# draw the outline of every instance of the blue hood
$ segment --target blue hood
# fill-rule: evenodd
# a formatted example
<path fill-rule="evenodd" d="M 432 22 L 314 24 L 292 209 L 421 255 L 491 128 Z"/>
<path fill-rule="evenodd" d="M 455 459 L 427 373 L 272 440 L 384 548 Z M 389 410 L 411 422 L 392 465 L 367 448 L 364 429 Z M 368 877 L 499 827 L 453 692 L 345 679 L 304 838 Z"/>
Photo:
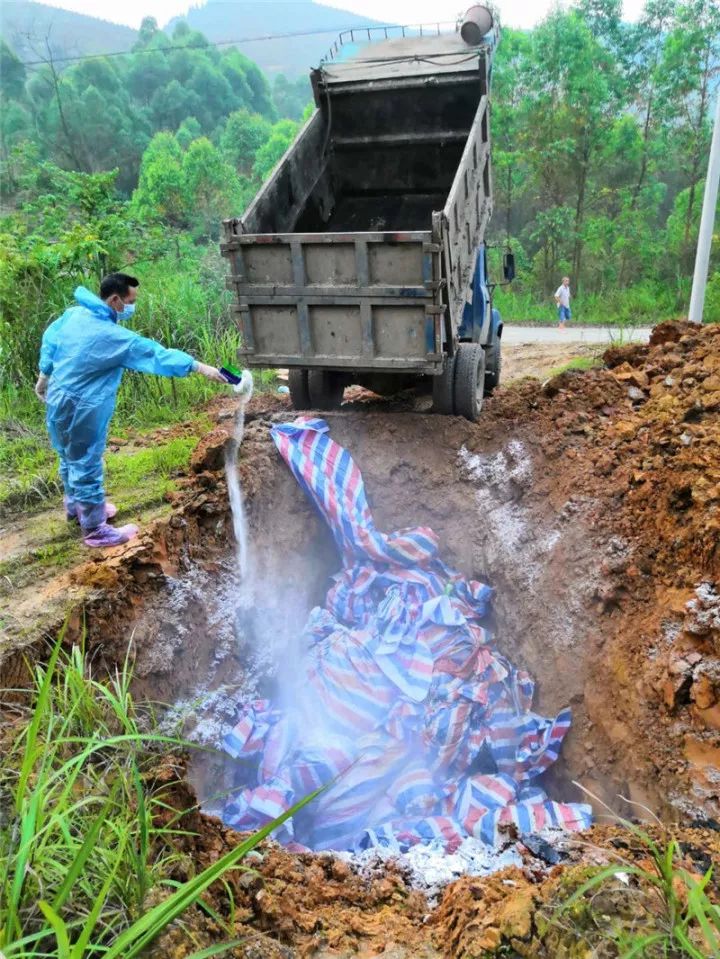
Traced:
<path fill-rule="evenodd" d="M 78 304 L 94 313 L 99 318 L 111 320 L 113 322 L 117 322 L 117 313 L 95 294 L 83 286 L 78 286 L 73 293 Z"/>

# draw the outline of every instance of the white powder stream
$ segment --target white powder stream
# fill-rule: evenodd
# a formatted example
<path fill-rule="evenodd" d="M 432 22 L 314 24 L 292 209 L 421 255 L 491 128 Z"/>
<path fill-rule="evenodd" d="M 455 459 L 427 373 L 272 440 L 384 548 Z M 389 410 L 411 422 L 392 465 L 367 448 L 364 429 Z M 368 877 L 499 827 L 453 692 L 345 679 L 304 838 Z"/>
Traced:
<path fill-rule="evenodd" d="M 252 377 L 246 370 L 241 383 L 234 389 L 239 397 L 239 404 L 234 423 L 233 434 L 225 449 L 225 473 L 232 516 L 233 530 L 236 547 L 236 562 L 242 585 L 249 582 L 249 574 L 248 528 L 242 490 L 239 479 L 238 464 L 238 455 L 244 434 L 246 406 L 252 395 Z"/>

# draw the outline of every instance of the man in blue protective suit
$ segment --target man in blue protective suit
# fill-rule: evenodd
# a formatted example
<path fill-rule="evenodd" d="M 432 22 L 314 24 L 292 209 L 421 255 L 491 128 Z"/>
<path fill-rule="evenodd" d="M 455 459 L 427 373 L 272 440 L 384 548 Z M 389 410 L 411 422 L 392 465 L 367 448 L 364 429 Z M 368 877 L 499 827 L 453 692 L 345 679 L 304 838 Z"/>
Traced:
<path fill-rule="evenodd" d="M 216 368 L 200 363 L 182 350 L 169 349 L 122 326 L 121 322 L 133 315 L 139 282 L 133 276 L 114 272 L 102 279 L 99 297 L 80 285 L 75 291 L 76 303 L 49 325 L 43 336 L 39 362 L 40 374 L 34 391 L 47 404 L 47 425 L 52 443 L 60 458 L 60 473 L 65 493 L 64 502 L 68 520 L 79 521 L 86 545 L 93 547 L 113 546 L 126 542 L 139 532 L 136 526 L 113 527 L 108 521 L 115 515 L 115 507 L 105 499 L 102 462 L 110 420 L 114 411 L 117 391 L 125 369 L 172 377 L 184 377 L 194 372 L 221 383 L 227 382 Z"/>

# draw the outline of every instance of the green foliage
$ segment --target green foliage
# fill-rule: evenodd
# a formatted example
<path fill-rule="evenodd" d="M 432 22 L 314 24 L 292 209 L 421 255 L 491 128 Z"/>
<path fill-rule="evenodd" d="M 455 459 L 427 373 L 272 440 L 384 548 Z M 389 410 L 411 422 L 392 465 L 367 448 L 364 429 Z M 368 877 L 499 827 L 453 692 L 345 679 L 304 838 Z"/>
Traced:
<path fill-rule="evenodd" d="M 57 458 L 51 448 L 44 425 L 39 417 L 39 404 L 31 404 L 28 395 L 6 388 L 0 395 L 0 516 L 19 510 L 27 510 L 38 503 L 52 500 L 58 501 L 62 493 L 57 466 Z"/>
<path fill-rule="evenodd" d="M 557 367 L 551 368 L 547 374 L 547 378 L 552 378 L 568 371 L 585 371 L 596 368 L 602 365 L 602 359 L 598 356 L 581 356 L 574 358 L 565 364 Z"/>
<path fill-rule="evenodd" d="M 627 326 L 650 326 L 662 321 L 679 319 L 688 297 L 688 286 L 685 282 L 674 289 L 670 285 L 647 281 L 620 289 L 611 289 L 603 293 L 587 293 L 573 302 L 572 309 L 573 317 L 570 325 Z M 504 320 L 523 324 L 552 325 L 557 324 L 557 309 L 552 295 L 541 298 L 535 290 L 521 290 L 514 284 L 509 287 L 498 288 L 495 292 L 494 305 L 499 309 Z M 711 312 L 708 310 L 707 321 L 711 322 Z"/>
<path fill-rule="evenodd" d="M 183 171 L 183 151 L 176 137 L 166 131 L 154 136 L 144 154 L 141 162 L 138 187 L 134 195 L 139 215 L 149 218 L 155 218 L 177 228 L 184 226 L 188 215 L 189 201 Z"/>
<path fill-rule="evenodd" d="M 135 229 L 115 191 L 115 172 L 90 175 L 65 171 L 48 163 L 32 166 L 22 181 L 23 194 L 27 197 L 17 213 L 0 221 L 0 370 L 3 380 L 26 386 L 34 380 L 39 340 L 45 325 L 66 306 L 70 291 L 79 283 L 97 283 L 101 275 L 119 267 L 126 257 L 139 227 Z"/>
<path fill-rule="evenodd" d="M 132 207 L 140 218 L 191 232 L 196 239 L 218 239 L 222 219 L 242 212 L 249 197 L 249 182 L 242 178 L 207 137 L 188 139 L 194 125 L 186 119 L 177 137 L 167 132 L 155 135 L 142 158 L 138 187 L 133 196 Z"/>
<path fill-rule="evenodd" d="M 670 313 L 685 313 L 709 141 L 711 105 L 718 92 L 718 63 L 720 59 L 720 8 L 715 0 L 689 0 L 678 5 L 667 0 L 648 0 L 638 23 L 623 23 L 617 0 L 578 0 L 570 10 L 556 9 L 531 32 L 503 30 L 493 72 L 493 121 L 495 208 L 492 230 L 524 250 L 528 267 L 518 275 L 517 290 L 540 302 L 553 292 L 564 272 L 569 274 L 578 298 L 573 305 L 587 317 L 592 292 L 615 298 L 617 289 L 652 284 L 660 293 L 657 308 L 663 314 L 671 300 Z"/>
<path fill-rule="evenodd" d="M 191 200 L 194 212 L 194 218 L 200 237 L 217 239 L 222 218 L 241 213 L 244 206 L 242 198 L 242 185 L 233 168 L 224 160 L 219 152 L 207 138 L 201 138 L 192 142 L 184 156 L 182 167 L 187 195 Z"/>
<path fill-rule="evenodd" d="M 29 138 L 38 145 L 42 158 L 86 174 L 118 168 L 118 186 L 126 194 L 136 185 L 142 154 L 155 133 L 177 130 L 192 117 L 191 140 L 210 135 L 233 111 L 244 110 L 271 123 L 278 117 L 267 81 L 258 67 L 236 49 L 211 47 L 202 35 L 179 24 L 170 40 L 152 19 L 146 17 L 132 53 L 122 57 L 88 59 L 61 70 L 48 52 L 45 64 L 27 76 L 23 65 L 4 42 L 0 48 L 0 90 L 11 115 L 4 118 L 0 131 L 4 165 L 9 162 L 9 150 Z M 181 146 L 189 147 L 188 131 L 185 125 Z M 294 117 L 298 109 L 290 97 L 285 97 Z"/>
<path fill-rule="evenodd" d="M 86 943 L 77 953 L 80 957 L 94 955 L 104 926 L 127 923 L 142 915 L 146 894 L 171 868 L 172 855 L 162 850 L 153 862 L 149 848 L 162 841 L 167 831 L 153 826 L 153 814 L 159 811 L 163 794 L 137 792 L 150 757 L 142 754 L 153 739 L 139 732 L 143 721 L 129 695 L 130 674 L 127 668 L 107 684 L 95 681 L 80 649 L 64 654 L 58 641 L 47 667 L 36 667 L 32 714 L 18 728 L 0 762 L 0 777 L 9 807 L 8 817 L 0 826 L 0 854 L 7 868 L 0 884 L 1 910 L 0 945 L 7 956 L 38 954 L 54 944 L 59 926 L 50 916 L 59 916 L 74 944 Z"/>
<path fill-rule="evenodd" d="M 158 759 L 151 750 L 156 746 L 184 748 L 186 744 L 156 734 L 153 714 L 135 704 L 130 693 L 131 673 L 127 664 L 108 680 L 97 680 L 85 652 L 76 646 L 66 653 L 60 636 L 46 665 L 34 667 L 35 684 L 25 716 L 18 720 L 0 758 L 0 787 L 6 812 L 0 822 L 0 857 L 4 866 L 0 881 L 0 949 L 7 959 L 23 959 L 51 955 L 74 959 L 129 959 L 140 954 L 168 925 L 200 902 L 208 887 L 238 865 L 249 851 L 316 796 L 316 792 L 226 853 L 204 870 L 181 883 L 172 876 L 177 863 L 188 864 L 179 847 L 183 834 L 182 810 L 174 811 L 171 802 L 172 783 L 156 783 L 152 770 Z"/>
<path fill-rule="evenodd" d="M 268 177 L 277 163 L 289 147 L 296 135 L 298 128 L 298 124 L 289 120 L 282 120 L 274 125 L 270 137 L 264 145 L 257 151 L 255 163 L 253 169 L 253 175 L 257 180 L 262 181 Z"/>
<path fill-rule="evenodd" d="M 4 99 L 18 99 L 22 97 L 26 78 L 26 73 L 24 65 L 4 40 L 0 39 L 0 93 Z"/>
<path fill-rule="evenodd" d="M 300 121 L 308 104 L 312 99 L 312 92 L 307 76 L 300 77 L 293 81 L 289 80 L 282 74 L 278 74 L 275 78 L 272 91 L 273 100 L 280 115 L 296 121 Z"/>
<path fill-rule="evenodd" d="M 147 448 L 138 450 L 121 449 L 109 459 L 107 468 L 108 488 L 144 489 L 147 482 L 159 478 L 166 480 L 176 471 L 187 466 L 192 452 L 197 444 L 197 437 L 177 437 L 166 443 L 154 444 Z"/>
<path fill-rule="evenodd" d="M 706 291 L 705 310 L 705 321 L 711 323 L 720 323 L 720 268 L 710 275 Z"/>
<path fill-rule="evenodd" d="M 264 118 L 257 114 L 251 114 L 246 109 L 230 113 L 220 139 L 220 147 L 225 158 L 229 162 L 242 174 L 247 176 L 251 174 L 258 150 L 263 146 L 270 137 L 273 126 Z"/>
<path fill-rule="evenodd" d="M 176 139 L 180 147 L 185 151 L 192 142 L 202 136 L 202 129 L 195 117 L 186 117 L 178 129 L 176 135 Z"/>

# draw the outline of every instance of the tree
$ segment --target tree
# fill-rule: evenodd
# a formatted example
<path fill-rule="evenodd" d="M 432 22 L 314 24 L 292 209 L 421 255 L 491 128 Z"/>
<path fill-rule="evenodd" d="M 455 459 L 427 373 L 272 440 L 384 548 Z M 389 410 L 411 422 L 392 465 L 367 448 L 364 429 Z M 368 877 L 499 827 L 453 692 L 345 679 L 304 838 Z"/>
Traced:
<path fill-rule="evenodd" d="M 86 87 L 93 87 L 107 96 L 111 97 L 122 89 L 122 78 L 117 66 L 117 61 L 106 58 L 95 58 L 82 61 L 73 69 L 71 76 L 73 84 L 77 89 L 81 90 Z"/>
<path fill-rule="evenodd" d="M 303 112 L 308 104 L 312 102 L 312 90 L 307 77 L 300 77 L 293 81 L 289 81 L 283 74 L 278 74 L 273 82 L 272 95 L 273 101 L 280 116 L 299 121 L 303 117 Z M 505 34 L 502 41 L 505 42 Z"/>
<path fill-rule="evenodd" d="M 7 164 L 10 148 L 26 132 L 39 142 L 41 154 L 68 168 L 89 171 L 119 168 L 118 186 L 129 193 L 136 186 L 141 157 L 153 134 L 163 130 L 174 133 L 191 116 L 200 127 L 184 128 L 181 135 L 183 149 L 204 133 L 220 142 L 229 114 L 242 109 L 269 122 L 276 119 L 267 81 L 258 67 L 236 49 L 218 51 L 199 33 L 180 23 L 171 38 L 161 31 L 153 18 L 144 18 L 132 53 L 118 58 L 90 58 L 58 70 L 49 40 L 37 42 L 36 56 L 46 64 L 26 77 L 23 65 L 6 45 L 0 46 L 0 85 L 5 107 L 14 104 L 1 131 L 0 152 Z M 258 133 L 253 126 L 251 154 L 240 166 L 245 174 L 251 171 Z M 253 121 L 266 137 L 268 132 L 262 123 Z"/>
<path fill-rule="evenodd" d="M 148 16 L 143 18 L 138 33 L 138 39 L 133 49 L 136 51 L 146 49 L 153 45 L 161 32 L 156 19 Z"/>
<path fill-rule="evenodd" d="M 704 175 L 704 159 L 707 153 L 710 135 L 710 106 L 714 83 L 720 69 L 720 6 L 716 0 L 692 0 L 675 8 L 673 27 L 664 46 L 662 59 L 658 69 L 660 87 L 665 115 L 672 128 L 672 135 L 677 151 L 685 158 L 686 180 L 689 190 L 684 224 L 681 256 L 685 268 L 691 269 L 693 254 L 691 228 L 699 199 L 699 181 Z"/>
<path fill-rule="evenodd" d="M 192 141 L 202 136 L 202 129 L 200 124 L 194 116 L 185 118 L 179 128 L 176 134 L 176 139 L 178 143 L 183 150 L 187 150 Z"/>
<path fill-rule="evenodd" d="M 521 196 L 526 198 L 530 185 L 528 168 L 522 147 L 522 132 L 528 121 L 526 110 L 528 91 L 525 85 L 526 77 L 523 65 L 530 53 L 530 37 L 525 31 L 507 29 L 503 33 L 503 41 L 499 48 L 493 71 L 493 101 L 491 109 L 493 136 L 493 176 L 495 191 L 494 201 L 498 220 L 504 227 L 506 238 L 510 238 L 520 225 L 519 219 L 515 219 L 515 203 Z"/>
<path fill-rule="evenodd" d="M 220 68 L 238 95 L 244 90 L 248 90 L 248 98 L 242 103 L 238 103 L 238 107 L 245 106 L 250 110 L 274 121 L 278 117 L 272 102 L 270 88 L 267 81 L 260 68 L 235 48 L 230 48 L 223 51 L 220 62 Z"/>
<path fill-rule="evenodd" d="M 189 223 L 190 209 L 189 199 L 186 188 L 186 179 L 183 167 L 183 153 L 174 136 L 169 133 L 158 133 L 153 138 L 143 156 L 140 169 L 138 186 L 133 196 L 133 203 L 140 215 L 152 218 L 159 218 L 171 226 L 178 228 L 186 227 Z"/>
<path fill-rule="evenodd" d="M 593 35 L 586 21 L 576 12 L 564 13 L 556 11 L 534 31 L 525 82 L 528 89 L 533 120 L 526 129 L 524 142 L 540 186 L 542 208 L 574 206 L 574 213 L 570 233 L 571 247 L 569 251 L 570 271 L 577 288 L 581 285 L 583 230 L 596 164 L 620 101 L 621 87 L 618 65 L 609 52 Z M 545 275 L 544 282 L 548 290 L 555 281 L 556 263 L 547 263 L 554 276 Z"/>
<path fill-rule="evenodd" d="M 33 79 L 33 83 L 28 85 L 28 92 L 32 95 L 37 91 L 42 101 L 44 109 L 40 116 L 51 130 L 55 147 L 72 166 L 76 170 L 83 172 L 90 172 L 89 156 L 83 128 L 78 116 L 76 91 L 72 83 L 72 76 L 68 74 L 61 74 L 54 61 L 52 50 L 48 36 L 44 42 L 44 49 L 39 49 L 37 54 L 44 64 Z"/>
<path fill-rule="evenodd" d="M 220 146 L 223 156 L 242 174 L 249 175 L 253 168 L 258 150 L 269 140 L 273 128 L 270 122 L 257 114 L 252 114 L 244 109 L 230 114 L 220 139 Z"/>
<path fill-rule="evenodd" d="M 3 99 L 19 99 L 23 98 L 26 77 L 26 73 L 24 65 L 9 47 L 4 40 L 0 38 L 0 93 Z"/>
<path fill-rule="evenodd" d="M 193 225 L 201 237 L 215 238 L 219 235 L 220 224 L 223 219 L 241 212 L 241 184 L 234 170 L 222 157 L 220 153 L 207 138 L 201 138 L 191 143 L 183 159 L 182 167 L 185 193 L 189 206 L 193 212 Z"/>
<path fill-rule="evenodd" d="M 263 180 L 267 178 L 276 164 L 287 150 L 294 139 L 298 128 L 297 123 L 289 120 L 282 120 L 273 125 L 269 140 L 258 150 L 253 170 L 253 176 L 258 180 Z"/>
<path fill-rule="evenodd" d="M 621 287 L 626 281 L 629 264 L 654 247 L 649 241 L 652 230 L 651 222 L 657 218 L 659 205 L 665 192 L 654 176 L 655 164 L 662 154 L 666 131 L 660 128 L 661 113 L 658 109 L 658 69 L 674 5 L 673 0 L 647 0 L 643 13 L 637 25 L 631 31 L 634 56 L 628 68 L 629 88 L 635 91 L 633 116 L 628 116 L 636 133 L 631 149 L 627 137 L 622 155 L 632 170 L 630 174 L 631 186 L 624 194 L 620 218 L 622 239 L 614 245 L 620 254 L 617 282 Z M 636 115 L 641 119 L 639 125 L 633 120 Z"/>
<path fill-rule="evenodd" d="M 28 146 L 25 142 L 31 139 L 33 131 L 32 117 L 18 102 L 10 102 L 8 106 L 0 112 L 0 195 L 13 195 L 19 187 L 19 171 L 22 165 L 20 154 L 26 152 L 20 148 L 21 144 Z"/>
<path fill-rule="evenodd" d="M 203 112 L 203 103 L 201 97 L 194 91 L 181 84 L 178 79 L 173 79 L 168 85 L 158 89 L 152 98 L 150 106 L 156 128 L 175 131 L 187 116 L 201 116 Z"/>
<path fill-rule="evenodd" d="M 230 112 L 235 104 L 232 90 L 226 78 L 212 65 L 204 60 L 195 65 L 188 81 L 189 90 L 194 91 L 203 104 L 203 113 L 195 115 L 207 118 L 207 124 L 206 129 L 210 130 L 215 125 L 216 119 Z"/>

